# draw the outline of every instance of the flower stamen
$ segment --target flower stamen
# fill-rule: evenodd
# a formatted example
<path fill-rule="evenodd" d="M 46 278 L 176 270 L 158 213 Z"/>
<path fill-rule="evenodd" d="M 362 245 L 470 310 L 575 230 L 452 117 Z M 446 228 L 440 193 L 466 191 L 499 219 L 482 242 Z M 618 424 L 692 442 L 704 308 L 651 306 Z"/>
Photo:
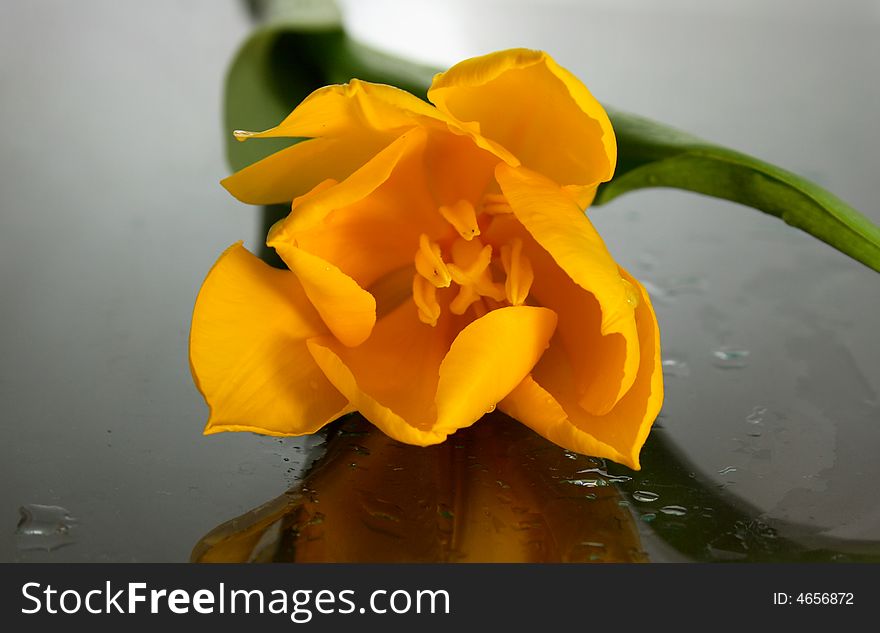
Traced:
<path fill-rule="evenodd" d="M 431 242 L 429 238 L 426 234 L 420 234 L 419 249 L 415 255 L 415 265 L 416 271 L 436 288 L 444 288 L 449 286 L 451 282 L 451 277 L 450 272 L 442 258 L 441 250 L 438 244 Z"/>
<path fill-rule="evenodd" d="M 501 302 L 505 296 L 503 288 L 500 284 L 493 282 L 490 267 L 493 249 L 490 245 L 484 245 L 477 239 L 469 241 L 459 239 L 452 245 L 452 255 L 453 263 L 448 264 L 448 268 L 454 282 L 460 286 L 460 291 L 450 305 L 450 311 L 456 314 L 462 314 L 476 301 L 481 297 L 485 296 Z"/>
<path fill-rule="evenodd" d="M 505 289 L 505 295 L 509 303 L 514 306 L 522 305 L 528 296 L 534 279 L 533 269 L 529 260 L 522 252 L 522 240 L 517 238 L 501 247 L 501 261 L 506 274 Z"/>
<path fill-rule="evenodd" d="M 418 310 L 418 316 L 420 321 L 433 327 L 436 326 L 438 320 L 441 312 L 441 308 L 436 297 L 437 288 L 420 274 L 415 274 L 413 281 L 413 298 Z"/>
<path fill-rule="evenodd" d="M 451 313 L 460 316 L 472 309 L 474 316 L 478 318 L 505 305 L 520 306 L 526 304 L 534 279 L 534 272 L 530 261 L 523 251 L 523 241 L 517 237 L 505 244 L 483 244 L 479 238 L 478 210 L 483 213 L 488 206 L 500 213 L 509 213 L 510 209 L 503 194 L 486 194 L 476 208 L 468 200 L 461 200 L 450 206 L 439 206 L 439 212 L 461 236 L 456 238 L 441 238 L 439 242 L 432 241 L 427 234 L 420 234 L 419 248 L 415 255 L 416 274 L 412 283 L 412 292 L 420 321 L 435 327 L 442 311 L 441 304 L 446 305 Z M 456 294 L 438 300 L 438 289 L 450 287 L 453 283 L 458 286 Z M 502 268 L 505 275 L 504 282 L 496 281 L 493 276 L 500 276 Z"/>
<path fill-rule="evenodd" d="M 439 211 L 443 218 L 452 225 L 462 238 L 469 241 L 480 234 L 475 207 L 468 201 L 463 199 L 451 206 L 443 206 L 439 207 Z"/>

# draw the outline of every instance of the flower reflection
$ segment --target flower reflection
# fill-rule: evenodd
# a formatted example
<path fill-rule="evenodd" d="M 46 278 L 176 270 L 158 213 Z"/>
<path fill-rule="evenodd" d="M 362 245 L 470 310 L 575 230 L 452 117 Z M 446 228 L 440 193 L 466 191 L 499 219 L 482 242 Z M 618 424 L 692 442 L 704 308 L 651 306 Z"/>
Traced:
<path fill-rule="evenodd" d="M 347 417 L 331 430 L 325 456 L 313 466 L 299 485 L 256 509 L 217 527 L 201 539 L 192 552 L 193 562 L 641 562 L 646 560 L 631 514 L 616 489 L 600 469 L 601 461 L 563 450 L 498 411 L 485 417 L 481 424 L 460 431 L 443 444 L 422 448 L 395 442 L 358 415 Z"/>

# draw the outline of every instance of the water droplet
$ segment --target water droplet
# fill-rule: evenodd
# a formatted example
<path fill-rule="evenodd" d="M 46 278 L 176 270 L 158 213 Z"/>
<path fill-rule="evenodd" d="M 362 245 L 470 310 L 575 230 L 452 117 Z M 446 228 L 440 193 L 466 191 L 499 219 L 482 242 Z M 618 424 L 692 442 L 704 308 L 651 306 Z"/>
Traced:
<path fill-rule="evenodd" d="M 565 479 L 561 480 L 562 483 L 566 483 L 572 485 L 591 488 L 598 487 L 605 487 L 609 486 L 609 482 L 603 478 L 588 478 L 584 479 Z"/>
<path fill-rule="evenodd" d="M 675 516 L 682 516 L 686 515 L 687 511 L 683 506 L 675 505 L 668 505 L 661 508 L 660 511 L 665 514 Z"/>
<path fill-rule="evenodd" d="M 370 450 L 362 445 L 354 444 L 350 446 L 354 452 L 360 455 L 370 455 Z"/>
<path fill-rule="evenodd" d="M 686 361 L 673 358 L 669 358 L 662 360 L 662 371 L 664 376 L 675 377 L 686 377 L 690 375 L 690 370 Z"/>
<path fill-rule="evenodd" d="M 544 522 L 543 518 L 528 518 L 530 519 L 519 520 L 513 529 L 522 530 L 530 530 L 542 528 L 544 526 Z"/>
<path fill-rule="evenodd" d="M 70 533 L 79 521 L 64 507 L 35 504 L 27 504 L 19 508 L 20 517 L 15 534 L 17 547 L 21 550 L 43 550 L 50 551 L 75 542 Z"/>
<path fill-rule="evenodd" d="M 634 308 L 638 306 L 640 301 L 640 294 L 634 285 L 627 280 L 623 279 L 622 280 L 625 292 L 625 298 L 628 305 Z"/>
<path fill-rule="evenodd" d="M 487 415 L 489 413 L 490 413 L 494 412 L 496 408 L 496 404 L 491 404 L 486 410 Z"/>
<path fill-rule="evenodd" d="M 755 406 L 750 414 L 746 417 L 746 421 L 752 424 L 759 424 L 764 420 L 764 416 L 767 411 L 766 407 L 759 406 Z"/>
<path fill-rule="evenodd" d="M 746 367 L 748 363 L 747 359 L 750 354 L 749 350 L 726 347 L 721 347 L 713 352 L 713 365 L 719 368 L 726 369 L 738 369 Z"/>
<path fill-rule="evenodd" d="M 652 512 L 653 513 L 648 513 L 641 515 L 641 519 L 646 522 L 649 523 L 653 521 L 656 517 L 657 516 L 656 514 Z"/>
<path fill-rule="evenodd" d="M 638 490 L 632 493 L 633 499 L 637 501 L 646 503 L 655 501 L 659 498 L 659 494 L 648 491 Z"/>
<path fill-rule="evenodd" d="M 579 474 L 596 473 L 611 483 L 622 483 L 630 481 L 632 477 L 624 475 L 610 475 L 604 470 L 598 467 L 596 468 L 583 469 L 576 472 Z"/>
<path fill-rule="evenodd" d="M 717 472 L 720 474 L 727 474 L 732 473 L 737 471 L 736 467 L 731 466 L 727 466 Z"/>
<path fill-rule="evenodd" d="M 365 492 L 361 494 L 361 505 L 366 513 L 371 517 L 384 523 L 386 522 L 399 523 L 404 513 L 402 508 L 395 503 L 375 497 Z"/>

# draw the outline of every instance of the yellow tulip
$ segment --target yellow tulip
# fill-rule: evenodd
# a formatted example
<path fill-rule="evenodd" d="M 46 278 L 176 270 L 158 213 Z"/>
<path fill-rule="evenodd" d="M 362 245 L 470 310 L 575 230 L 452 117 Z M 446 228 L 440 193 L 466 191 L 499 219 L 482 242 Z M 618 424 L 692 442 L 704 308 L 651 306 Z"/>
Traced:
<path fill-rule="evenodd" d="M 237 137 L 303 137 L 308 138 L 228 177 L 222 184 L 240 200 L 259 205 L 293 200 L 291 214 L 272 228 L 267 239 L 291 270 L 271 269 L 237 243 L 222 255 L 205 280 L 194 310 L 190 349 L 193 375 L 211 410 L 206 432 L 249 431 L 281 436 L 309 434 L 354 409 L 395 440 L 423 446 L 439 443 L 497 407 L 560 446 L 639 468 L 638 454 L 663 401 L 657 321 L 644 288 L 615 262 L 584 212 L 599 183 L 612 178 L 617 146 L 608 116 L 582 83 L 543 52 L 515 49 L 465 61 L 436 76 L 427 96 L 434 106 L 393 87 L 357 81 L 316 90 L 276 127 L 261 133 L 236 132 Z"/>

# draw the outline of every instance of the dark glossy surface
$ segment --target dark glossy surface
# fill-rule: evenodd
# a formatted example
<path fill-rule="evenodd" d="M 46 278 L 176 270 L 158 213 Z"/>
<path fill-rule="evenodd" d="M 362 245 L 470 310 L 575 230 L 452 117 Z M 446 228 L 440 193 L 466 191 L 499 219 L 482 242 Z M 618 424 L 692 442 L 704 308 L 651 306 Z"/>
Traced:
<path fill-rule="evenodd" d="M 0 560 L 183 561 L 200 538 L 218 525 L 285 492 L 300 471 L 313 440 L 280 440 L 242 434 L 201 437 L 206 409 L 190 379 L 185 346 L 196 291 L 217 254 L 237 239 L 258 247 L 260 212 L 233 201 L 216 182 L 228 172 L 222 154 L 221 99 L 224 68 L 251 26 L 239 4 L 228 2 L 91 2 L 6 3 L 0 10 L 0 112 L 5 130 L 0 146 L 0 441 L 5 485 L 0 496 Z M 666 406 L 654 434 L 676 448 L 684 473 L 742 508 L 754 532 L 764 525 L 808 550 L 829 545 L 851 552 L 878 551 L 869 541 L 880 541 L 880 512 L 872 486 L 880 477 L 880 341 L 876 333 L 880 276 L 770 217 L 726 203 L 672 191 L 647 191 L 629 195 L 590 214 L 618 259 L 649 284 L 660 321 L 668 372 Z M 470 9 L 471 26 L 446 54 L 459 57 L 515 44 L 545 48 L 582 77 L 601 100 L 681 127 L 805 174 L 880 222 L 880 129 L 874 124 L 879 105 L 880 15 L 874 2 L 852 3 L 846 12 L 795 2 L 695 9 L 687 3 L 629 14 L 605 1 L 586 7 L 561 1 L 542 11 L 520 4 L 502 13 L 497 2 L 481 2 Z M 658 457 L 621 488 L 636 513 L 643 546 L 651 560 L 739 558 L 744 550 L 735 525 L 718 522 L 691 537 L 683 553 L 657 534 L 693 528 L 704 512 L 691 490 Z M 17 509 L 27 504 L 64 507 L 75 519 L 68 543 L 50 552 L 22 548 Z M 416 35 L 422 23 L 443 34 L 444 22 L 425 18 L 408 23 Z M 632 498 L 636 490 L 659 495 L 653 502 Z M 683 505 L 684 515 L 659 511 L 666 505 Z"/>

